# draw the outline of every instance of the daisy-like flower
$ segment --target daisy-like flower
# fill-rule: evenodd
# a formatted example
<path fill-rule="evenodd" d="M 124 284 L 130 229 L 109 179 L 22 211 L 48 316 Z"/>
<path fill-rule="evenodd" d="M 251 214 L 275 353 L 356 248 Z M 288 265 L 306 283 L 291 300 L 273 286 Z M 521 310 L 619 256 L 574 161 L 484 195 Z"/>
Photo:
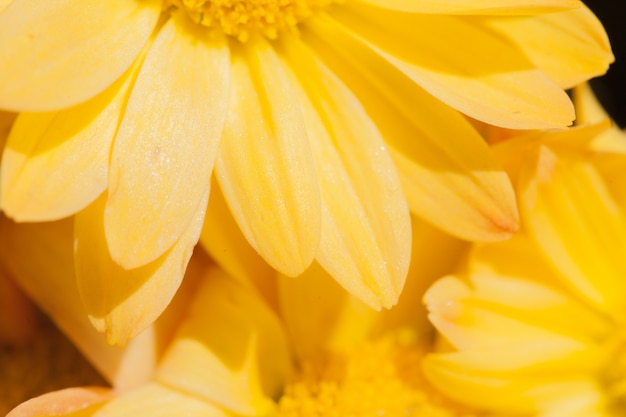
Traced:
<path fill-rule="evenodd" d="M 498 146 L 503 157 L 511 162 L 514 149 L 522 159 L 508 165 L 516 181 L 524 232 L 507 242 L 478 245 L 473 252 L 465 275 L 445 277 L 430 288 L 425 297 L 432 321 L 450 345 L 425 359 L 425 372 L 432 383 L 451 397 L 466 404 L 500 412 L 512 412 L 519 416 L 617 417 L 626 414 L 625 306 L 626 302 L 626 262 L 623 254 L 626 249 L 626 201 L 623 189 L 626 164 L 626 147 L 623 134 L 606 130 L 606 124 L 592 124 L 565 132 L 536 134 L 535 138 L 538 142 L 524 151 L 515 138 Z M 593 120 L 593 112 L 584 107 L 581 116 Z"/>
<path fill-rule="evenodd" d="M 166 0 L 58 1 L 3 0 L 0 16 L 0 108 L 21 112 L 8 140 L 2 161 L 0 208 L 16 221 L 47 221 L 76 214 L 76 268 L 80 291 L 92 323 L 114 343 L 123 343 L 157 318 L 177 289 L 204 220 L 213 172 L 227 206 L 248 243 L 274 268 L 290 277 L 302 273 L 315 259 L 347 290 L 376 309 L 396 303 L 407 273 L 410 247 L 410 222 L 403 187 L 412 211 L 458 236 L 476 241 L 507 238 L 517 227 L 517 213 L 510 184 L 486 146 L 458 110 L 480 121 L 515 128 L 566 127 L 575 117 L 564 89 L 605 71 L 612 58 L 606 35 L 592 13 L 577 0 L 383 1 L 366 0 L 216 1 Z M 216 247 L 209 225 L 220 228 L 221 218 L 207 219 L 202 241 L 210 248 Z M 123 297 L 130 287 L 143 296 Z"/>

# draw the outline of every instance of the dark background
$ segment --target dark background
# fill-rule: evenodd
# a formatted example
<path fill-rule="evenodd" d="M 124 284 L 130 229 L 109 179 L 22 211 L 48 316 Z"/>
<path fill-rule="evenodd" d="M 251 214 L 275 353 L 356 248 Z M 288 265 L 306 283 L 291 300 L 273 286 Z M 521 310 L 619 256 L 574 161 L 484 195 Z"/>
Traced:
<path fill-rule="evenodd" d="M 611 66 L 606 75 L 591 81 L 591 85 L 602 103 L 611 116 L 622 128 L 626 127 L 626 0 L 584 0 L 585 4 L 590 8 L 603 23 L 608 34 L 616 60 Z"/>

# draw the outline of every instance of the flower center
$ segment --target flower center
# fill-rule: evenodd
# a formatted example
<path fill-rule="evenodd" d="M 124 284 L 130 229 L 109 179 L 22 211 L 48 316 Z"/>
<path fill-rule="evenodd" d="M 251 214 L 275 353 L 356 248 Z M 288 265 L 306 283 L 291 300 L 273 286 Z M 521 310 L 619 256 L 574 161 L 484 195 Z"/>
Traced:
<path fill-rule="evenodd" d="M 416 340 L 414 333 L 405 331 L 392 334 L 348 352 L 330 355 L 322 360 L 304 363 L 293 381 L 287 385 L 278 406 L 277 417 L 367 416 L 404 417 L 454 417 L 459 416 L 470 417 L 471 414 L 441 397 L 430 387 L 422 376 L 420 362 L 426 351 Z"/>
<path fill-rule="evenodd" d="M 165 0 L 166 6 L 173 6 L 185 10 L 193 21 L 206 27 L 221 27 L 224 32 L 244 42 L 249 38 L 252 33 L 258 33 L 270 39 L 276 39 L 281 32 L 297 31 L 297 24 L 332 3 L 335 0 Z"/>

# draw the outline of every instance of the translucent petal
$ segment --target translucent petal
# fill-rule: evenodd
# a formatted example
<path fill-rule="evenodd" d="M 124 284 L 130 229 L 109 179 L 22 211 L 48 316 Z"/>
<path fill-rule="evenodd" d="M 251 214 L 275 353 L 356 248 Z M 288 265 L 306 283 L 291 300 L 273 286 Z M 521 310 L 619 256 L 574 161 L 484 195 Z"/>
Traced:
<path fill-rule="evenodd" d="M 0 77 L 3 81 L 0 85 L 0 108 L 18 111 L 47 111 L 65 108 L 87 100 L 104 90 L 129 67 L 147 41 L 158 20 L 162 2 L 158 0 L 135 1 L 121 0 L 102 1 L 88 0 L 77 2 L 69 0 L 46 1 L 28 0 L 15 0 L 0 15 Z"/>
<path fill-rule="evenodd" d="M 352 294 L 376 309 L 393 307 L 402 290 L 408 269 L 410 254 L 410 217 L 397 173 L 379 131 L 351 92 L 303 44 L 293 38 L 285 42 L 286 57 L 303 88 L 296 88 L 300 96 L 301 107 L 311 145 L 321 189 L 323 206 L 322 231 L 320 246 L 316 259 L 338 282 Z"/>
<path fill-rule="evenodd" d="M 460 14 L 522 14 L 545 13 L 552 12 L 564 9 L 568 9 L 580 6 L 581 2 L 577 0 L 482 0 L 478 1 L 474 0 L 397 0 L 358 0 L 363 2 L 375 5 L 379 7 L 409 12 L 423 13 Z"/>
<path fill-rule="evenodd" d="M 78 417 L 91 414 L 103 404 L 100 404 L 110 399 L 113 395 L 110 389 L 92 387 L 86 387 L 82 388 L 68 388 L 58 391 L 48 393 L 31 399 L 21 404 L 10 412 L 6 417 L 24 417 L 47 416 L 58 416 L 69 415 Z"/>
<path fill-rule="evenodd" d="M 370 116 L 381 130 L 385 140 L 389 144 L 400 172 L 411 211 L 451 234 L 470 240 L 499 240 L 510 236 L 511 232 L 517 229 L 518 216 L 511 184 L 494 159 L 484 141 L 462 116 L 427 93 L 395 68 L 348 34 L 330 19 L 312 19 L 303 33 L 306 40 L 355 93 L 364 105 Z M 343 50 L 351 50 L 349 55 L 344 54 Z"/>
<path fill-rule="evenodd" d="M 333 9 L 332 16 L 368 45 L 429 92 L 445 103 L 476 119 L 499 126 L 518 129 L 563 127 L 569 125 L 574 118 L 574 109 L 565 92 L 529 61 L 521 48 L 477 21 L 458 16 L 438 16 L 404 13 L 375 8 L 361 4 L 351 4 Z"/>
<path fill-rule="evenodd" d="M 133 89 L 112 151 L 109 181 L 109 194 L 105 214 L 106 237 L 112 258 L 124 268 L 137 268 L 155 260 L 171 247 L 188 227 L 202 205 L 203 198 L 210 185 L 210 178 L 228 104 L 229 72 L 227 43 L 222 35 L 214 34 L 187 21 L 184 15 L 169 21 L 162 29 L 148 53 Z"/>
<path fill-rule="evenodd" d="M 290 276 L 298 275 L 310 264 L 318 247 L 321 223 L 320 196 L 306 130 L 300 112 L 296 96 L 283 64 L 268 43 L 261 39 L 252 39 L 240 48 L 233 47 L 233 78 L 229 113 L 216 165 L 217 178 L 234 218 L 250 243 L 271 266 Z"/>
<path fill-rule="evenodd" d="M 179 287 L 194 246 L 198 241 L 208 199 L 207 192 L 187 229 L 173 246 L 156 260 L 140 268 L 126 270 L 114 262 L 109 253 L 104 234 L 103 216 L 106 194 L 104 194 L 88 207 L 76 216 L 75 227 L 75 248 L 77 283 L 89 318 L 98 331 L 105 332 L 108 343 L 123 345 L 155 321 L 167 306 Z"/>
<path fill-rule="evenodd" d="M 251 415 L 265 415 L 272 406 L 271 398 L 279 394 L 289 373 L 291 360 L 281 324 L 275 315 L 251 288 L 232 279 L 216 269 L 207 274 L 206 279 L 199 289 L 195 300 L 184 323 L 163 360 L 156 376 L 156 380 L 168 386 L 229 409 L 238 414 Z"/>

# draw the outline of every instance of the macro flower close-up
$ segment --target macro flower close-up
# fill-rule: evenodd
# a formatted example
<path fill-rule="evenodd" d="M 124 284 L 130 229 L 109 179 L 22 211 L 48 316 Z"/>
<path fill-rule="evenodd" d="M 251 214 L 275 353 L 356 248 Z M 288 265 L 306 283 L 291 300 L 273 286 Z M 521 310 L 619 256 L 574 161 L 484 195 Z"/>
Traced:
<path fill-rule="evenodd" d="M 408 269 L 411 241 L 409 211 L 456 236 L 472 241 L 502 241 L 518 229 L 518 214 L 510 181 L 468 119 L 513 129 L 565 128 L 575 119 L 574 108 L 564 90 L 605 72 L 614 57 L 602 25 L 580 1 L 572 0 L 396 0 L 293 0 L 287 1 L 95 0 L 0 1 L 0 109 L 19 113 L 4 149 L 0 175 L 0 209 L 17 222 L 51 221 L 75 215 L 75 262 L 79 292 L 91 321 L 112 343 L 123 344 L 157 319 L 178 288 L 193 248 L 199 239 L 218 262 L 226 255 L 230 233 L 214 238 L 210 227 L 223 221 L 206 201 L 219 200 L 233 218 L 248 243 L 271 267 L 288 276 L 300 275 L 315 261 L 349 292 L 375 309 L 392 307 L 398 301 Z"/>

